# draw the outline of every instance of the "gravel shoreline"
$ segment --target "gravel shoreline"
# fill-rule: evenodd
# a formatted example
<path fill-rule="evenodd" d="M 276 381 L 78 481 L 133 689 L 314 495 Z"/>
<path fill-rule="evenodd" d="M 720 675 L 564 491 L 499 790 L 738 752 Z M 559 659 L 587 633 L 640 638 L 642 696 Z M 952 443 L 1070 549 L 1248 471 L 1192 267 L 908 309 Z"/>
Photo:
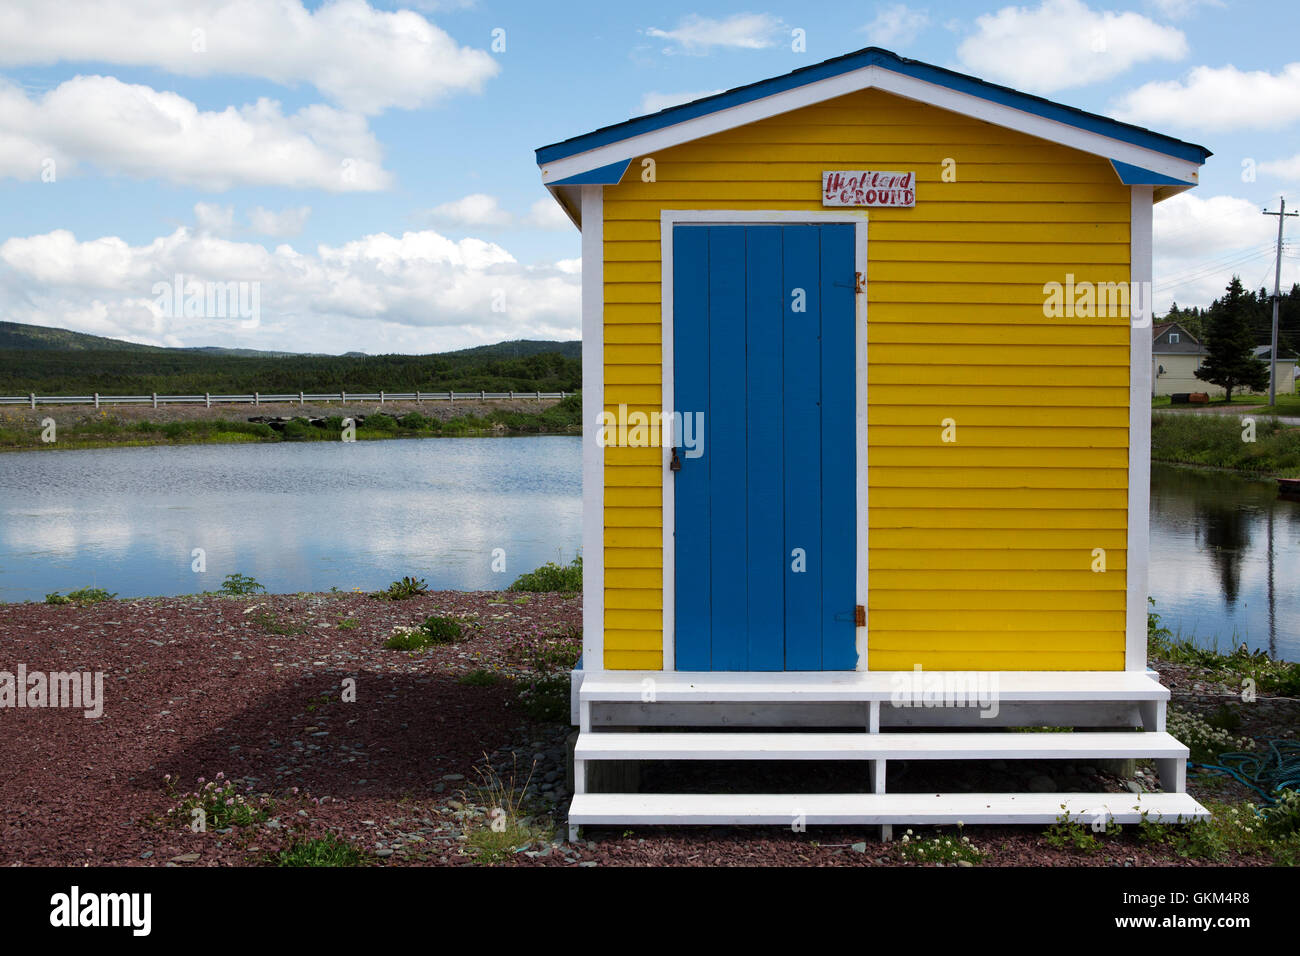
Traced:
<path fill-rule="evenodd" d="M 334 834 L 362 850 L 371 865 L 481 865 L 463 837 L 486 822 L 474 788 L 486 764 L 533 778 L 529 812 L 540 829 L 554 823 L 554 833 L 500 859 L 509 865 L 907 865 L 897 844 L 881 844 L 871 827 L 793 833 L 772 828 L 594 830 L 575 845 L 560 843 L 568 794 L 563 776 L 568 724 L 529 721 L 517 701 L 518 680 L 527 677 L 520 650 L 543 636 L 581 625 L 581 597 L 501 592 L 431 592 L 406 601 L 379 601 L 358 593 L 222 597 L 215 595 L 109 601 L 84 607 L 23 604 L 0 605 L 0 670 L 104 672 L 104 711 L 96 720 L 69 709 L 0 709 L 0 865 L 259 865 L 300 837 Z M 968 827 L 968 836 L 988 854 L 984 864 L 1075 866 L 1206 865 L 1138 842 L 1130 832 L 1106 840 L 1104 853 L 1088 856 L 1046 846 L 1041 827 Z M 167 812 L 177 806 L 164 775 L 182 792 L 220 774 L 274 800 L 271 819 L 254 825 L 195 833 Z M 435 612 L 474 622 L 465 641 L 411 653 L 382 646 L 394 626 L 416 624 Z M 916 786 L 954 785 L 942 769 L 908 770 Z M 1270 729 L 1295 727 L 1296 705 L 1283 703 L 1269 719 Z M 1169 673 L 1176 695 L 1197 693 L 1194 673 Z M 505 678 L 492 683 L 466 683 L 460 679 L 480 669 Z M 1093 776 L 1089 768 L 1030 768 L 1024 771 Z M 967 767 L 953 788 L 980 789 L 978 779 Z M 346 681 L 355 681 L 356 702 L 339 699 Z M 1101 773 L 1105 789 L 1122 789 L 1126 781 Z M 1233 857 L 1218 864 L 1260 865 L 1261 859 Z"/>

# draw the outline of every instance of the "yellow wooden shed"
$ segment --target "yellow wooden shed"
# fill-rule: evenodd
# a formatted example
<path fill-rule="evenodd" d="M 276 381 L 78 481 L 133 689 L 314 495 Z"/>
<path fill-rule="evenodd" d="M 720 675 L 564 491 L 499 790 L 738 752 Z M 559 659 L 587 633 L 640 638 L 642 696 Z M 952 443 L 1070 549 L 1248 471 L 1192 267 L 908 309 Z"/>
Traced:
<path fill-rule="evenodd" d="M 543 183 L 582 231 L 584 410 L 584 656 L 574 676 L 575 792 L 569 824 L 1052 822 L 1062 811 L 1118 819 L 1196 817 L 1205 811 L 1184 792 L 1186 749 L 1164 731 L 1165 689 L 1146 664 L 1152 204 L 1195 185 L 1204 147 L 872 48 L 537 149 Z M 906 794 L 885 786 L 888 761 L 938 759 L 1094 759 L 1143 756 L 1158 761 L 1166 793 Z M 862 794 L 594 793 L 586 772 L 594 760 L 861 760 L 868 769 Z M 1087 732 L 1015 734 L 1007 726 L 1088 727 Z"/>

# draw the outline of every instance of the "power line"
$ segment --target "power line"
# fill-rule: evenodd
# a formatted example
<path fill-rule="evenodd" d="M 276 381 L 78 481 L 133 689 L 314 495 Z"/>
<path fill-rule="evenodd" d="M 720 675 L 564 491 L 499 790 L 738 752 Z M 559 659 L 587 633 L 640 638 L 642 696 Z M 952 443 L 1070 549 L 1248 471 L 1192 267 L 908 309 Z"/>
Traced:
<path fill-rule="evenodd" d="M 1278 343 L 1278 329 L 1280 298 L 1280 279 L 1283 243 L 1283 232 L 1286 216 L 1300 216 L 1298 212 L 1286 213 L 1285 199 L 1283 195 L 1280 199 L 1280 210 L 1275 213 L 1266 209 L 1261 212 L 1266 215 L 1278 215 L 1277 259 L 1273 300 L 1271 349 L 1270 354 L 1270 373 L 1269 406 L 1275 405 L 1276 389 L 1276 370 Z"/>

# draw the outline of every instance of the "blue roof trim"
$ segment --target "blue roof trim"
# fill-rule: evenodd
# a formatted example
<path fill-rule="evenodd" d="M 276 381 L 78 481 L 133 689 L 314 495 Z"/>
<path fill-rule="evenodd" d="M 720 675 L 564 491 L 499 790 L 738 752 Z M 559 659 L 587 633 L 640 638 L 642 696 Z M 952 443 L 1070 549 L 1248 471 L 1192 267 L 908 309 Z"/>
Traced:
<path fill-rule="evenodd" d="M 1111 163 L 1123 184 L 1128 185 L 1170 185 L 1195 186 L 1196 182 L 1189 182 L 1155 172 L 1130 164 L 1111 159 Z"/>
<path fill-rule="evenodd" d="M 548 186 L 571 185 L 611 185 L 619 183 L 631 162 L 631 158 L 590 170 L 555 182 L 547 183 Z"/>
<path fill-rule="evenodd" d="M 965 75 L 899 56 L 887 50 L 872 47 L 708 97 L 643 116 L 537 149 L 536 160 L 538 166 L 626 139 L 873 65 L 957 91 L 1197 164 L 1202 164 L 1212 153 L 1204 147 Z"/>

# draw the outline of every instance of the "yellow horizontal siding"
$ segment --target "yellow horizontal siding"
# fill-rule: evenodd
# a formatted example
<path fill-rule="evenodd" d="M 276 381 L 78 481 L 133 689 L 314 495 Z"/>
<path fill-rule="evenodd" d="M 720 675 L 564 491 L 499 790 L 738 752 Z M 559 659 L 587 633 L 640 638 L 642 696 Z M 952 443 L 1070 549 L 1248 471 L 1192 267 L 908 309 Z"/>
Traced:
<path fill-rule="evenodd" d="M 917 174 L 916 208 L 869 210 L 867 287 L 869 494 L 869 664 L 870 668 L 1119 669 L 1124 666 L 1129 324 L 1126 312 L 1090 319 L 1046 318 L 1043 310 L 1045 282 L 1123 282 L 1129 278 L 1129 195 L 1106 160 L 876 91 L 866 91 L 655 153 L 656 182 L 642 182 L 636 160 L 624 183 L 604 190 L 605 400 L 606 410 L 657 411 L 662 400 L 661 209 L 820 210 L 820 173 L 827 169 L 909 169 Z M 607 448 L 605 457 L 606 667 L 662 667 L 662 449 Z M 957 442 L 943 442 L 943 419 L 956 420 Z M 1096 548 L 1106 549 L 1106 572 L 1092 572 Z"/>

